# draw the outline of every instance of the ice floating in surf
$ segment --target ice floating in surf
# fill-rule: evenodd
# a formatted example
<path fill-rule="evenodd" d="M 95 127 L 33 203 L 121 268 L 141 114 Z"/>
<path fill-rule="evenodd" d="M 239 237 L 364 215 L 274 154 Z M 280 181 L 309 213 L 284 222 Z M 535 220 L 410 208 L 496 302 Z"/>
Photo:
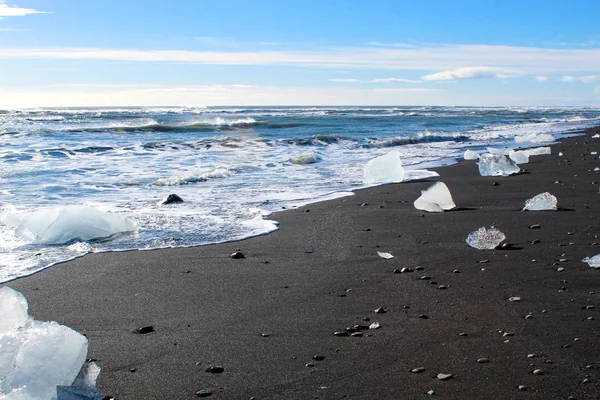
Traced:
<path fill-rule="evenodd" d="M 464 154 L 464 159 L 467 160 L 475 160 L 479 158 L 480 157 L 479 153 L 475 152 L 471 150 L 466 150 Z"/>
<path fill-rule="evenodd" d="M 153 183 L 157 186 L 171 186 L 184 185 L 209 181 L 212 179 L 220 179 L 229 177 L 233 175 L 235 171 L 222 167 L 218 167 L 210 170 L 200 171 L 196 171 L 185 174 L 159 179 Z"/>
<path fill-rule="evenodd" d="M 430 212 L 442 212 L 445 210 L 449 210 L 456 207 L 448 187 L 442 182 L 438 182 L 422 192 L 421 196 L 414 202 L 415 209 L 424 210 Z"/>
<path fill-rule="evenodd" d="M 403 182 L 405 172 L 400 159 L 400 155 L 398 151 L 393 151 L 385 155 L 373 159 L 367 162 L 364 168 L 364 182 L 370 185 L 377 184 Z"/>
<path fill-rule="evenodd" d="M 25 297 L 20 293 L 8 287 L 2 287 L 0 291 L 0 312 L 2 316 L 0 323 L 0 398 L 9 400 L 14 399 L 56 399 L 57 385 L 69 386 L 73 383 L 86 359 L 88 343 L 84 336 L 68 327 L 52 322 L 35 321 L 28 314 L 28 306 Z"/>
<path fill-rule="evenodd" d="M 482 250 L 485 249 L 495 249 L 506 237 L 502 232 L 492 226 L 489 230 L 484 227 L 479 228 L 478 230 L 470 233 L 467 238 L 466 241 L 471 247 Z"/>
<path fill-rule="evenodd" d="M 136 221 L 128 217 L 113 213 L 101 211 L 91 207 L 71 205 L 38 210 L 30 213 L 6 213 L 0 216 L 0 220 L 15 230 L 15 235 L 30 242 L 40 244 L 64 244 L 73 241 L 86 241 L 107 238 L 117 234 L 134 231 L 138 227 Z"/>
<path fill-rule="evenodd" d="M 478 164 L 479 171 L 481 176 L 506 176 L 517 173 L 521 170 L 514 162 L 504 155 L 496 154 L 484 154 L 480 156 Z"/>
<path fill-rule="evenodd" d="M 589 266 L 593 268 L 600 268 L 600 254 L 598 254 L 592 257 L 587 257 L 582 260 L 584 262 L 588 263 Z"/>
<path fill-rule="evenodd" d="M 532 143 L 551 142 L 552 142 L 556 139 L 550 134 L 542 133 L 540 134 L 532 133 L 527 135 L 517 136 L 515 137 L 515 141 L 518 143 L 528 142 Z"/>
<path fill-rule="evenodd" d="M 309 153 L 293 157 L 290 158 L 290 162 L 294 164 L 301 165 L 311 164 L 316 163 L 321 160 L 320 159 L 319 157 L 316 153 L 313 152 Z"/>
<path fill-rule="evenodd" d="M 539 194 L 530 199 L 528 199 L 525 203 L 523 210 L 534 211 L 552 210 L 556 210 L 558 205 L 557 198 L 548 192 L 543 193 Z"/>

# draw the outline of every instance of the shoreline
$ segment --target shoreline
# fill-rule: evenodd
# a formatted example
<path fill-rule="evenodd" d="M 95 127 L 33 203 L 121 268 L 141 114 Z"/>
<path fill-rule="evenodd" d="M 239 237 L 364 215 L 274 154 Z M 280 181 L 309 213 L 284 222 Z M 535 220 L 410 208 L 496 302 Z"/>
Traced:
<path fill-rule="evenodd" d="M 118 399 L 193 398 L 200 387 L 212 390 L 212 398 L 300 399 L 311 398 L 426 398 L 429 390 L 446 399 L 485 398 L 597 398 L 600 392 L 598 369 L 600 365 L 598 310 L 600 305 L 598 272 L 579 260 L 600 252 L 592 243 L 600 236 L 598 194 L 598 158 L 588 154 L 600 150 L 600 140 L 591 138 L 600 128 L 592 128 L 552 145 L 552 155 L 532 157 L 523 174 L 509 177 L 480 177 L 473 160 L 431 169 L 441 177 L 360 189 L 352 195 L 277 212 L 278 231 L 233 242 L 181 248 L 90 254 L 4 284 L 22 292 L 29 301 L 31 315 L 40 320 L 55 320 L 87 335 L 89 342 L 88 357 L 95 358 L 101 367 L 99 390 Z M 435 181 L 446 182 L 459 208 L 455 211 L 433 214 L 414 209 L 412 202 Z M 466 235 L 482 226 L 494 225 L 506 234 L 511 250 L 478 251 L 465 245 Z M 525 200 L 546 190 L 558 197 L 560 211 L 518 212 Z M 336 337 L 332 333 L 357 324 L 367 325 L 378 320 L 382 329 L 364 331 L 362 337 Z M 146 335 L 131 335 L 131 329 L 151 324 L 156 332 Z M 208 374 L 204 369 L 216 364 L 225 366 L 224 374 Z M 232 259 L 228 256 L 238 248 L 247 256 L 243 260 Z M 396 258 L 383 261 L 376 251 L 392 252 Z M 419 266 L 424 270 L 398 274 L 394 270 Z M 434 378 L 440 372 L 454 375 L 448 382 Z M 522 296 L 522 302 L 508 302 L 510 296 Z M 531 374 L 535 368 L 545 370 L 542 376 Z M 410 373 L 416 367 L 425 367 L 424 373 Z M 326 357 L 319 362 L 311 358 L 316 354 Z M 374 314 L 378 307 L 387 309 L 386 313 Z"/>

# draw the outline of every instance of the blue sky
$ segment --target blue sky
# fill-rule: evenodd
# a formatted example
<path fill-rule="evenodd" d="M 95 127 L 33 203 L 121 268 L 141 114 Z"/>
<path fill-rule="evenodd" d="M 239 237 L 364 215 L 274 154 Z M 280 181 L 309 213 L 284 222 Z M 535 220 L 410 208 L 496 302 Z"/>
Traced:
<path fill-rule="evenodd" d="M 600 30 L 597 26 L 600 1 L 449 1 L 254 1 L 55 0 L 0 0 L 0 108 L 49 106 L 222 105 L 600 105 Z"/>

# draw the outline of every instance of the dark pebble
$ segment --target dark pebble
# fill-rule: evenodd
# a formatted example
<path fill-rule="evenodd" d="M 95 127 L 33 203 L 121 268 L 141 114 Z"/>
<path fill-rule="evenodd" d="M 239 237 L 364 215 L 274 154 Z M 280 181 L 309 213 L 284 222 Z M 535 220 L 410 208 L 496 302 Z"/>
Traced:
<path fill-rule="evenodd" d="M 154 330 L 153 326 L 146 326 L 138 328 L 137 328 L 132 331 L 132 333 L 139 334 L 147 334 L 153 332 L 154 332 Z"/>
<path fill-rule="evenodd" d="M 198 397 L 208 397 L 212 395 L 212 393 L 210 390 L 206 389 L 200 389 L 194 393 Z"/>
<path fill-rule="evenodd" d="M 224 367 L 219 365 L 214 365 L 216 366 L 211 366 L 206 369 L 205 371 L 211 373 L 215 373 L 215 374 L 224 372 Z"/>
<path fill-rule="evenodd" d="M 402 272 L 398 269 L 394 269 L 393 272 L 395 274 L 399 274 Z"/>
<path fill-rule="evenodd" d="M 501 185 L 497 182 L 494 182 L 493 181 L 492 186 L 498 186 Z"/>
<path fill-rule="evenodd" d="M 327 357 L 320 355 L 314 355 L 312 358 L 317 361 L 321 361 L 325 359 Z"/>
<path fill-rule="evenodd" d="M 424 319 L 429 319 L 430 317 L 424 314 L 423 314 L 419 316 L 419 318 Z"/>
<path fill-rule="evenodd" d="M 422 276 L 421 275 L 420 280 L 430 280 L 433 279 L 429 276 Z"/>
<path fill-rule="evenodd" d="M 345 331 L 336 331 L 335 333 L 334 331 L 334 336 L 349 336 L 349 332 Z"/>
<path fill-rule="evenodd" d="M 418 266 L 414 268 L 416 269 L 414 270 L 419 271 L 424 270 L 424 267 L 420 266 Z"/>
<path fill-rule="evenodd" d="M 171 194 L 161 203 L 164 205 L 173 204 L 182 203 L 184 202 L 181 197 L 176 194 Z"/>
<path fill-rule="evenodd" d="M 130 368 L 130 372 L 134 373 L 135 372 L 138 370 L 135 368 Z"/>
<path fill-rule="evenodd" d="M 386 313 L 388 311 L 385 308 L 381 307 L 378 308 L 373 311 L 378 314 Z"/>
<path fill-rule="evenodd" d="M 534 224 L 534 225 L 529 226 L 529 229 L 539 229 L 542 227 L 538 224 Z"/>
<path fill-rule="evenodd" d="M 233 259 L 241 259 L 245 258 L 245 255 L 240 251 L 236 251 L 229 256 Z"/>

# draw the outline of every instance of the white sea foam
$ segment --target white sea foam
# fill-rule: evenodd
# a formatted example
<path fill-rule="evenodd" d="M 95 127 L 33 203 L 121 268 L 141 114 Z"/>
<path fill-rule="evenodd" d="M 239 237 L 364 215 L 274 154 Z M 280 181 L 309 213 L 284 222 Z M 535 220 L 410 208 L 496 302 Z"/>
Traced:
<path fill-rule="evenodd" d="M 194 183 L 205 182 L 212 179 L 221 179 L 229 177 L 233 175 L 234 171 L 224 167 L 218 167 L 218 168 L 202 171 L 197 171 L 160 179 L 154 182 L 155 185 L 160 186 L 173 186 L 190 184 Z"/>

